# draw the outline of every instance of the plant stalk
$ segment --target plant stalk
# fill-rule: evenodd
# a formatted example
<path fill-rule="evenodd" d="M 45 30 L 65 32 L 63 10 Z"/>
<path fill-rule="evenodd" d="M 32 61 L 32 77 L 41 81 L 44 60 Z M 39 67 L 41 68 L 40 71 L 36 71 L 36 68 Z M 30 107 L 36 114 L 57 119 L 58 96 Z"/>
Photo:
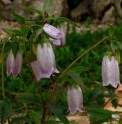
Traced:
<path fill-rule="evenodd" d="M 4 50 L 6 41 L 2 41 L 4 42 L 2 48 L 2 55 L 1 53 L 2 61 L 2 90 L 3 100 L 5 100 L 5 92 L 4 79 Z"/>

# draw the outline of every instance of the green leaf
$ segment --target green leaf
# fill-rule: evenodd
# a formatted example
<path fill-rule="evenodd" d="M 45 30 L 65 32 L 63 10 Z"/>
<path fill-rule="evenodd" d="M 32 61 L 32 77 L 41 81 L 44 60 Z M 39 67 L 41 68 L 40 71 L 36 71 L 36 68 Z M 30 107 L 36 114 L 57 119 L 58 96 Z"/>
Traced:
<path fill-rule="evenodd" d="M 43 7 L 43 10 L 50 14 L 53 14 L 54 7 L 53 6 L 53 0 L 45 0 Z"/>
<path fill-rule="evenodd" d="M 0 28 L 9 35 L 10 35 L 14 32 L 13 31 L 12 29 L 4 28 Z"/>
<path fill-rule="evenodd" d="M 14 18 L 19 22 L 23 23 L 21 24 L 26 24 L 27 20 L 23 17 L 17 14 L 13 13 Z"/>
<path fill-rule="evenodd" d="M 109 35 L 114 35 L 115 31 L 115 29 L 113 25 L 110 25 L 109 30 Z"/>
<path fill-rule="evenodd" d="M 116 98 L 117 99 L 113 99 L 111 102 L 113 107 L 116 108 L 117 108 L 118 104 L 118 99 Z"/>
<path fill-rule="evenodd" d="M 87 68 L 83 66 L 77 66 L 70 68 L 66 73 L 66 74 L 75 73 L 82 73 L 82 72 L 90 70 L 90 68 Z"/>
<path fill-rule="evenodd" d="M 87 111 L 89 115 L 90 113 L 90 122 L 95 122 L 95 124 L 100 124 L 104 122 L 109 122 L 107 121 L 111 118 L 112 114 L 111 111 L 100 109 L 92 108 L 94 109 L 88 109 Z"/>
<path fill-rule="evenodd" d="M 13 30 L 14 35 L 17 36 L 23 36 L 23 33 L 19 30 Z"/>
<path fill-rule="evenodd" d="M 35 9 L 31 7 L 27 7 L 23 9 L 26 10 L 38 13 L 38 14 L 42 15 L 42 11 Z"/>
<path fill-rule="evenodd" d="M 51 105 L 48 104 L 49 109 L 54 113 L 61 122 L 63 122 L 63 124 L 70 124 L 68 120 L 64 115 L 60 113 L 60 111 Z"/>
<path fill-rule="evenodd" d="M 11 109 L 11 103 L 9 99 L 6 99 L 3 104 L 1 108 L 1 124 L 4 124 L 10 113 Z"/>
<path fill-rule="evenodd" d="M 119 119 L 119 124 L 122 124 L 122 118 Z"/>
<path fill-rule="evenodd" d="M 12 51 L 14 55 L 15 58 L 16 56 L 16 54 L 19 48 L 18 39 L 15 37 L 14 36 L 11 43 L 12 49 Z"/>
<path fill-rule="evenodd" d="M 27 35 L 29 33 L 30 29 L 29 27 L 25 26 L 21 26 L 21 31 L 23 35 Z"/>
<path fill-rule="evenodd" d="M 0 107 L 3 106 L 4 102 L 5 101 L 0 101 Z"/>
<path fill-rule="evenodd" d="M 65 22 L 69 23 L 76 26 L 80 28 L 81 27 L 76 24 L 76 23 L 65 17 L 50 17 L 46 20 L 49 21 L 51 21 L 52 20 Z"/>
<path fill-rule="evenodd" d="M 19 101 L 27 103 L 31 103 L 40 104 L 41 102 L 39 99 L 32 94 L 30 93 L 16 93 L 15 95 L 15 99 Z"/>
<path fill-rule="evenodd" d="M 80 84 L 84 85 L 82 79 L 81 80 L 80 74 L 76 73 L 71 73 L 70 75 L 74 81 L 78 83 L 80 86 Z"/>
<path fill-rule="evenodd" d="M 16 117 L 12 118 L 11 123 L 12 124 L 22 124 L 23 120 L 24 122 L 27 121 L 25 122 L 30 121 L 27 117 L 21 117 L 23 116 L 19 117 Z"/>
<path fill-rule="evenodd" d="M 33 111 L 29 112 L 27 116 L 28 116 L 28 117 L 31 121 L 37 123 L 35 124 L 40 124 L 40 121 L 41 115 L 40 115 L 37 113 Z"/>

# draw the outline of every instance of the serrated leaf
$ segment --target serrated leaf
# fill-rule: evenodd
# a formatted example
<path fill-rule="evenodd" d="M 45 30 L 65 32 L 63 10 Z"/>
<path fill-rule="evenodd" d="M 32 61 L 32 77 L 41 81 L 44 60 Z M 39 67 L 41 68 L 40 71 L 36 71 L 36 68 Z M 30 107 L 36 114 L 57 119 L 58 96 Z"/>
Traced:
<path fill-rule="evenodd" d="M 70 124 L 68 120 L 64 115 L 60 113 L 60 111 L 51 105 L 48 104 L 49 109 L 53 112 L 60 121 L 64 123 L 62 124 Z"/>
<path fill-rule="evenodd" d="M 12 29 L 4 28 L 0 28 L 9 35 L 10 35 L 14 32 L 13 31 Z"/>
<path fill-rule="evenodd" d="M 80 26 L 76 24 L 76 23 L 65 17 L 50 17 L 46 20 L 49 21 L 53 20 L 58 21 L 66 22 L 76 26 L 80 28 Z"/>
<path fill-rule="evenodd" d="M 23 35 L 27 35 L 30 30 L 30 28 L 26 26 L 21 26 L 20 29 L 21 27 L 21 31 Z"/>
<path fill-rule="evenodd" d="M 113 99 L 111 102 L 113 107 L 116 108 L 117 108 L 118 104 L 118 99 Z"/>
<path fill-rule="evenodd" d="M 36 97 L 32 94 L 28 93 L 19 93 L 15 94 L 15 99 L 19 101 L 27 103 L 31 103 L 40 104 L 41 103 L 40 100 L 36 99 L 38 98 Z"/>
<path fill-rule="evenodd" d="M 19 117 L 16 117 L 12 118 L 11 123 L 12 124 L 20 124 L 24 121 L 27 121 L 25 122 L 30 121 L 27 117 L 21 117 L 23 116 Z"/>
<path fill-rule="evenodd" d="M 19 22 L 23 23 L 21 24 L 26 24 L 27 20 L 23 17 L 17 14 L 13 13 L 14 18 Z"/>
<path fill-rule="evenodd" d="M 82 72 L 90 70 L 91 69 L 81 66 L 77 66 L 70 68 L 66 73 L 66 74 L 75 73 L 82 73 Z"/>
<path fill-rule="evenodd" d="M 1 124 L 4 124 L 10 113 L 11 109 L 11 103 L 9 99 L 6 99 L 3 104 L 1 108 Z"/>
<path fill-rule="evenodd" d="M 71 78 L 78 84 L 83 86 L 81 87 L 85 87 L 82 80 L 80 76 L 80 74 L 76 73 L 70 73 Z"/>
<path fill-rule="evenodd" d="M 122 44 L 118 41 L 116 41 L 120 50 L 122 50 Z"/>
<path fill-rule="evenodd" d="M 53 14 L 54 7 L 53 6 L 53 0 L 45 0 L 43 7 L 43 10 L 47 12 L 48 13 L 50 14 L 48 15 Z"/>
<path fill-rule="evenodd" d="M 26 10 L 38 13 L 38 14 L 42 15 L 42 11 L 36 9 L 31 7 L 27 7 L 23 9 Z"/>
<path fill-rule="evenodd" d="M 23 36 L 23 33 L 19 30 L 13 30 L 13 34 L 16 36 Z"/>
<path fill-rule="evenodd" d="M 16 57 L 16 53 L 17 53 L 19 47 L 18 40 L 17 38 L 13 37 L 11 44 L 12 48 L 12 51 L 14 55 L 14 57 Z"/>

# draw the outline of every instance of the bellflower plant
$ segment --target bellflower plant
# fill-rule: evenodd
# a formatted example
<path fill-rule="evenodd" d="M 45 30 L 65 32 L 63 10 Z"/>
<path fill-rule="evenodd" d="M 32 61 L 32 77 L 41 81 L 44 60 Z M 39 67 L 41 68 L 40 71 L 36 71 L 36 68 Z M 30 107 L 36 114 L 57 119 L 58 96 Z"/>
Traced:
<path fill-rule="evenodd" d="M 74 115 L 77 111 L 78 110 L 80 112 L 82 112 L 83 102 L 83 97 L 81 89 L 79 86 L 76 88 L 72 86 L 70 86 L 68 87 L 67 96 L 68 106 L 71 114 Z"/>
<path fill-rule="evenodd" d="M 103 86 L 106 86 L 110 84 L 115 88 L 116 88 L 119 83 L 120 85 L 120 75 L 118 62 L 114 56 L 113 55 L 110 59 L 108 56 L 104 56 L 102 63 L 102 74 Z"/>
<path fill-rule="evenodd" d="M 120 85 L 120 75 L 118 62 L 120 62 L 120 51 L 122 47 L 121 43 L 117 39 L 113 30 L 112 26 L 108 36 L 105 37 L 99 41 L 95 41 L 93 46 L 90 46 L 86 51 L 79 46 L 86 45 L 83 43 L 87 40 L 83 32 L 83 37 L 80 37 L 83 42 L 75 43 L 79 48 L 72 48 L 75 46 L 70 41 L 66 49 L 62 49 L 57 51 L 57 62 L 59 62 L 59 67 L 62 73 L 54 76 L 53 73 L 60 73 L 56 67 L 56 63 L 55 56 L 53 49 L 53 45 L 57 47 L 63 47 L 66 43 L 66 37 L 63 31 L 61 31 L 53 26 L 57 25 L 61 27 L 62 22 L 68 23 L 70 29 L 69 23 L 82 29 L 78 24 L 64 17 L 58 17 L 54 15 L 53 0 L 44 0 L 43 8 L 42 11 L 30 7 L 24 8 L 23 10 L 34 12 L 38 14 L 37 20 L 29 20 L 17 14 L 13 13 L 13 15 L 16 21 L 19 22 L 19 28 L 15 29 L 8 29 L 2 28 L 8 35 L 5 39 L 1 40 L 0 45 L 0 63 L 1 73 L 0 71 L 1 79 L 1 91 L 0 100 L 1 114 L 0 123 L 4 124 L 8 121 L 8 124 L 15 123 L 34 123 L 38 124 L 53 123 L 57 123 L 70 124 L 69 120 L 59 111 L 56 105 L 58 100 L 63 90 L 67 92 L 67 98 L 65 94 L 61 99 L 61 103 L 59 106 L 67 99 L 68 109 L 73 116 L 77 111 L 82 112 L 83 108 L 83 96 L 80 86 L 85 89 L 84 92 L 84 96 L 87 96 L 84 100 L 85 107 L 89 107 L 84 109 L 86 115 L 89 114 L 91 123 L 103 123 L 111 120 L 112 111 L 106 111 L 101 107 L 106 105 L 106 102 L 104 105 L 104 94 L 107 88 L 101 88 L 101 83 L 94 84 L 92 81 L 98 82 L 95 80 L 99 78 L 94 75 L 94 79 L 91 73 L 94 73 L 94 71 L 90 71 L 89 66 L 83 65 L 85 58 L 81 63 L 80 59 L 90 51 L 96 47 L 104 41 L 107 42 L 106 46 L 108 47 L 107 50 L 111 51 L 113 56 L 104 56 L 102 64 L 102 73 L 103 87 L 111 84 L 115 89 L 119 83 Z M 67 35 L 69 40 L 76 42 L 80 39 L 73 39 L 80 34 L 74 36 L 75 29 L 73 32 Z M 116 102 L 117 96 L 114 95 L 114 92 L 108 92 L 110 96 L 110 101 L 112 97 L 112 104 Z M 68 86 L 68 91 L 65 90 L 68 82 L 73 83 L 74 86 Z M 59 119 L 58 122 L 52 118 L 52 112 Z M 22 76 L 16 79 L 14 77 L 20 76 L 22 65 L 23 67 Z M 89 60 L 94 60 L 93 57 L 88 55 L 87 58 Z M 92 33 L 87 33 L 88 37 L 92 37 Z M 93 68 L 97 66 L 95 61 L 91 61 L 95 65 Z M 11 75 L 12 74 L 14 76 L 9 78 L 5 78 Z M 100 56 L 95 52 L 94 56 Z M 63 61 L 64 57 L 69 58 Z M 72 62 L 71 59 L 75 57 L 76 57 Z M 93 35 L 93 40 L 94 38 L 97 35 Z M 65 69 L 64 67 L 68 64 L 68 65 Z M 77 58 L 75 55 L 79 55 Z M 83 81 L 81 80 L 83 75 Z M 97 95 L 97 93 L 100 89 L 100 91 Z M 94 96 L 89 99 L 90 96 Z M 80 48 L 80 51 L 76 51 L 79 49 Z M 6 71 L 5 68 L 5 63 L 6 65 Z M 69 37 L 72 35 L 74 37 Z M 6 55 L 8 55 L 6 60 Z M 80 36 L 82 36 L 81 32 Z M 98 85 L 100 84 L 100 88 Z M 119 122 L 120 120 L 116 120 Z M 80 52 L 85 51 L 82 53 Z M 6 76 L 5 71 L 7 74 Z M 42 79 L 47 78 L 49 79 Z M 102 35 L 103 38 L 103 32 Z"/>
<path fill-rule="evenodd" d="M 48 39 L 50 40 L 49 41 L 54 45 L 58 47 L 60 47 L 64 46 L 66 42 L 65 35 L 65 34 L 53 26 L 48 24 L 45 24 L 43 28 L 44 31 L 50 36 L 52 37 Z"/>
<path fill-rule="evenodd" d="M 41 77 L 44 78 L 50 78 L 50 77 L 53 72 L 58 73 L 59 73 L 59 72 L 56 67 L 55 57 L 52 47 L 50 43 L 43 43 L 43 45 L 38 44 L 37 47 L 37 59 L 38 65 L 40 69 L 41 73 Z"/>

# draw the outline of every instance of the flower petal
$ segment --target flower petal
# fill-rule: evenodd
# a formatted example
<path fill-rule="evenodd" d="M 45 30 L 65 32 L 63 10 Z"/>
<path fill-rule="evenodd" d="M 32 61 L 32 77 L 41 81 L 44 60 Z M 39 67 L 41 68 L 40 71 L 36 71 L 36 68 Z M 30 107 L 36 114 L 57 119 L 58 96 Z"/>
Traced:
<path fill-rule="evenodd" d="M 19 51 L 16 56 L 16 61 L 15 59 L 14 65 L 12 71 L 13 76 L 15 77 L 20 73 L 22 66 L 22 55 Z"/>
<path fill-rule="evenodd" d="M 110 84 L 115 88 L 116 88 L 119 83 L 120 85 L 120 78 L 119 80 L 120 75 L 118 62 L 113 55 L 111 58 L 111 60 L 109 60 L 108 56 L 106 56 L 103 58 L 102 67 L 102 74 L 103 86 L 106 86 Z"/>
<path fill-rule="evenodd" d="M 14 64 L 15 61 L 14 56 L 12 52 L 12 49 L 11 49 L 8 55 L 6 63 L 7 72 L 7 76 L 9 76 L 12 71 Z"/>
<path fill-rule="evenodd" d="M 70 112 L 70 113 L 74 115 L 77 111 L 78 110 L 80 112 L 82 112 L 83 100 L 82 92 L 80 88 L 81 87 L 75 88 L 72 86 L 73 87 L 68 87 L 67 97 L 68 105 Z"/>
<path fill-rule="evenodd" d="M 38 82 L 41 78 L 41 72 L 37 61 L 33 61 L 32 63 L 31 61 L 31 66 L 36 77 L 36 78 Z"/>
<path fill-rule="evenodd" d="M 53 26 L 48 24 L 45 24 L 43 28 L 43 29 L 47 34 L 56 39 L 62 38 L 62 37 L 64 33 L 59 30 Z"/>
<path fill-rule="evenodd" d="M 57 39 L 49 38 L 50 43 L 57 47 L 63 47 L 65 45 L 66 41 L 65 34 L 63 34 L 63 36 L 61 38 Z"/>
<path fill-rule="evenodd" d="M 42 47 L 40 44 L 38 44 L 37 49 L 37 58 L 38 64 L 40 68 L 42 77 L 45 78 L 50 78 L 50 76 L 55 70 L 55 65 L 56 65 L 55 61 L 55 57 L 52 47 L 50 43 L 47 45 L 45 42 Z"/>

